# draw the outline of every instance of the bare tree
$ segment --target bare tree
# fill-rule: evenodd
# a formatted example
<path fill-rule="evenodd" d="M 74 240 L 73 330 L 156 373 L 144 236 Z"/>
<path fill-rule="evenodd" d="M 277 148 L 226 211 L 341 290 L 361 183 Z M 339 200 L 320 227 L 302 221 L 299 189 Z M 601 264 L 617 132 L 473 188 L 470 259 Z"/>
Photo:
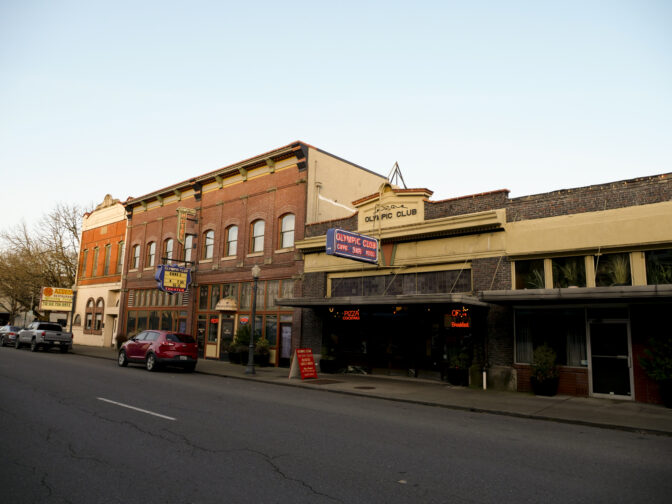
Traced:
<path fill-rule="evenodd" d="M 0 232 L 0 237 L 3 242 L 3 249 L 0 258 L 0 295 L 5 301 L 0 303 L 10 314 L 21 309 L 25 311 L 31 310 L 36 311 L 41 286 L 48 286 L 69 288 L 74 284 L 77 270 L 82 216 L 86 210 L 76 205 L 59 204 L 41 219 L 37 227 L 33 230 L 29 229 L 25 222 L 13 229 Z M 11 308 L 15 303 L 17 307 Z"/>

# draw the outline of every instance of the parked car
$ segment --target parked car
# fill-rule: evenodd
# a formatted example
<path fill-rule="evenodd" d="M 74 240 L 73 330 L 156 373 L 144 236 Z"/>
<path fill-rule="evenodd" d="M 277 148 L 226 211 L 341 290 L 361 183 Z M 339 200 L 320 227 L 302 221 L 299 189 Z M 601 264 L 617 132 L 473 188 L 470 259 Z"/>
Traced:
<path fill-rule="evenodd" d="M 198 357 L 198 350 L 196 341 L 191 335 L 187 334 L 161 330 L 146 330 L 131 338 L 122 344 L 118 356 L 118 365 L 124 367 L 131 363 L 143 363 L 148 371 L 154 371 L 162 365 L 171 365 L 181 367 L 187 371 L 193 372 L 196 366 Z"/>
<path fill-rule="evenodd" d="M 27 329 L 22 329 L 17 335 L 15 343 L 15 348 L 19 348 L 24 345 L 29 345 L 32 352 L 41 349 L 47 350 L 53 347 L 58 347 L 61 352 L 65 353 L 72 349 L 72 334 L 64 330 L 60 324 L 47 322 L 35 321 L 29 325 Z"/>
<path fill-rule="evenodd" d="M 16 337 L 21 328 L 17 326 L 6 325 L 0 328 L 0 346 L 15 346 Z"/>

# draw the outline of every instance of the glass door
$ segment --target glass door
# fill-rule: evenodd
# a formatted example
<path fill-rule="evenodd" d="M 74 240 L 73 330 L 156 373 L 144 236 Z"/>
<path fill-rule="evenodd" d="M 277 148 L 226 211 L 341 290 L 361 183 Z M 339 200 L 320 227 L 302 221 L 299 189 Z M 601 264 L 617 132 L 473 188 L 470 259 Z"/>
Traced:
<path fill-rule="evenodd" d="M 629 329 L 627 321 L 600 321 L 596 320 L 589 322 L 591 362 L 591 373 L 592 393 L 598 395 L 604 395 L 626 397 L 632 397 L 631 376 L 631 359 Z"/>

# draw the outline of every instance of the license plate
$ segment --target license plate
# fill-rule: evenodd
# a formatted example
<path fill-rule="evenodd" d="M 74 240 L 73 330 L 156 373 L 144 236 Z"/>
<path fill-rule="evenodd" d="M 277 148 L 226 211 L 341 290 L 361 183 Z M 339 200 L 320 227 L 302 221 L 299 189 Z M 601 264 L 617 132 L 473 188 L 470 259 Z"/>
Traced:
<path fill-rule="evenodd" d="M 183 360 L 187 360 L 187 356 L 182 355 L 178 357 L 180 358 L 178 359 Z"/>

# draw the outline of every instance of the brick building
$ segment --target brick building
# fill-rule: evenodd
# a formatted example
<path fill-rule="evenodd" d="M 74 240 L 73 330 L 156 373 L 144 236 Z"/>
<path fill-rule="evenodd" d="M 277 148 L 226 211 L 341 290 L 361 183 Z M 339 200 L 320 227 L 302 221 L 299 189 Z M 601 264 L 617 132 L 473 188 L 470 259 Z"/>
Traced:
<path fill-rule="evenodd" d="M 304 254 L 303 296 L 278 300 L 279 305 L 303 308 L 304 339 L 321 356 L 376 373 L 410 375 L 480 385 L 485 367 L 488 386 L 525 392 L 530 390 L 530 366 L 534 349 L 544 344 L 554 348 L 560 368 L 560 394 L 618 398 L 649 402 L 660 401 L 656 383 L 647 377 L 638 362 L 650 336 L 672 337 L 663 320 L 672 305 L 672 174 L 667 174 L 510 199 L 506 190 L 432 202 L 427 189 L 399 189 L 383 183 L 378 192 L 352 202 L 358 211 L 339 219 L 307 225 L 305 238 L 296 244 Z M 364 264 L 325 253 L 325 234 L 330 227 L 359 232 L 380 240 L 379 264 Z"/>
<path fill-rule="evenodd" d="M 77 293 L 72 330 L 75 343 L 96 346 L 112 346 L 118 330 L 119 303 L 121 288 L 121 278 L 125 248 L 126 220 L 125 207 L 117 200 L 106 194 L 103 202 L 93 211 L 84 215 L 82 222 L 82 233 L 80 243 L 80 251 L 76 285 Z"/>
<path fill-rule="evenodd" d="M 295 248 L 294 241 L 303 239 L 305 223 L 336 218 L 352 213 L 350 202 L 359 194 L 375 190 L 385 178 L 300 141 L 127 201 L 128 237 L 122 299 L 123 326 L 127 338 L 149 327 L 185 331 L 197 335 L 201 357 L 221 358 L 226 356 L 227 345 L 241 327 L 250 323 L 253 284 L 251 270 L 256 264 L 260 269 L 256 307 L 255 334 L 270 341 L 272 363 L 279 364 L 287 362 L 293 349 L 301 340 L 301 310 L 276 305 L 276 298 L 301 295 L 302 256 Z M 191 269 L 192 283 L 187 292 L 172 295 L 158 290 L 154 277 L 158 264 L 183 264 Z M 183 213 L 184 237 L 178 229 L 178 210 Z"/>

